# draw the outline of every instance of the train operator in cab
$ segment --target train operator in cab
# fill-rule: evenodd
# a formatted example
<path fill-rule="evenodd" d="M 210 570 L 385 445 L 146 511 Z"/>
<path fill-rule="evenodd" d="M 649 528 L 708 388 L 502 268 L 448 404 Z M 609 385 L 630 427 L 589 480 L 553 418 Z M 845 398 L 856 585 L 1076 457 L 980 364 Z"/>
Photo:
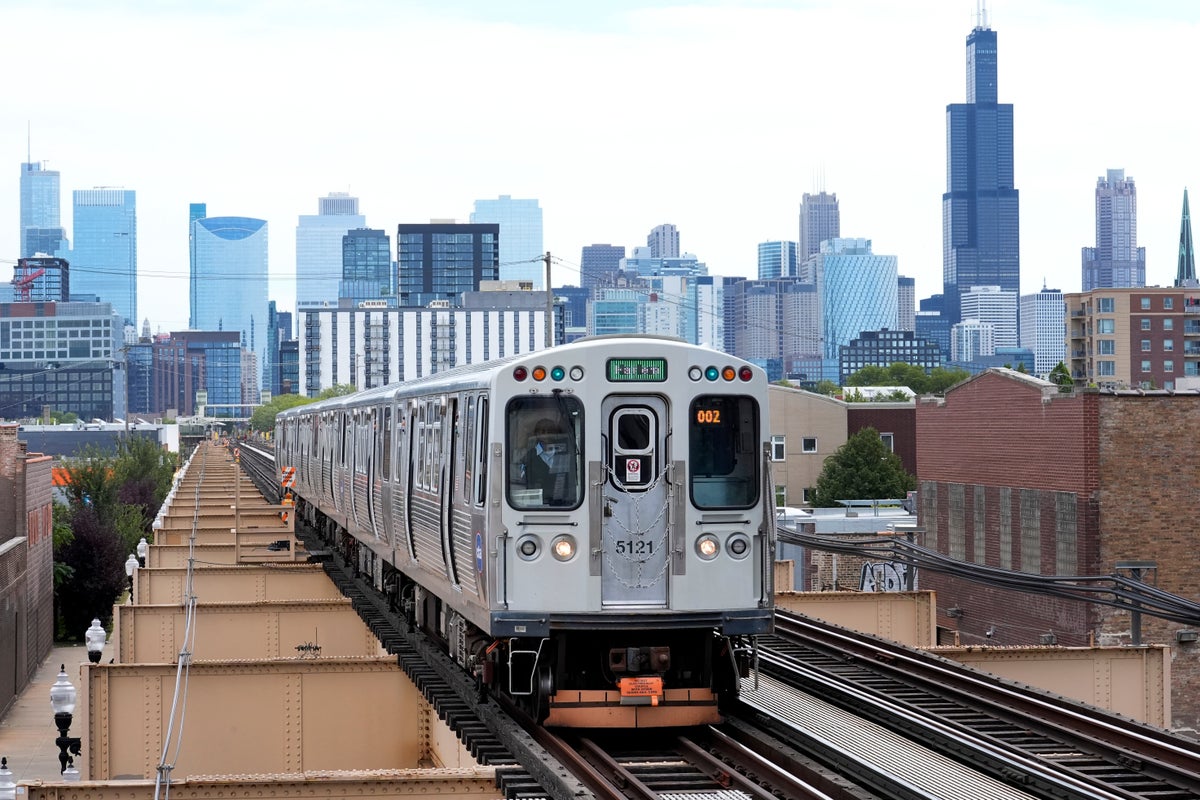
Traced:
<path fill-rule="evenodd" d="M 569 505 L 573 503 L 575 492 L 573 470 L 575 457 L 572 452 L 570 437 L 560 421 L 543 416 L 534 426 L 522 463 L 526 489 L 540 491 L 541 495 L 540 505 L 549 506 Z"/>

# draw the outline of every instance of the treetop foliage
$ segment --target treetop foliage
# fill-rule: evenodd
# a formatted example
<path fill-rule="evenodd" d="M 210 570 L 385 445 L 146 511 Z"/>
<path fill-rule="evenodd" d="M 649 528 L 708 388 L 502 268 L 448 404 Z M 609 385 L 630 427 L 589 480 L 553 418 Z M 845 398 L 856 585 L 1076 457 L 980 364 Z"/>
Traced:
<path fill-rule="evenodd" d="M 923 368 L 903 362 L 895 362 L 888 367 L 867 366 L 852 375 L 847 381 L 847 386 L 906 386 L 918 395 L 936 394 L 941 395 L 950 387 L 970 377 L 970 372 L 960 369 L 934 368 L 927 374 Z"/>
<path fill-rule="evenodd" d="M 817 507 L 837 507 L 840 500 L 857 499 L 892 499 L 904 497 L 908 491 L 916 488 L 916 478 L 905 471 L 901 458 L 887 448 L 876 429 L 867 426 L 854 434 L 826 460 L 817 482 L 813 503 Z"/>

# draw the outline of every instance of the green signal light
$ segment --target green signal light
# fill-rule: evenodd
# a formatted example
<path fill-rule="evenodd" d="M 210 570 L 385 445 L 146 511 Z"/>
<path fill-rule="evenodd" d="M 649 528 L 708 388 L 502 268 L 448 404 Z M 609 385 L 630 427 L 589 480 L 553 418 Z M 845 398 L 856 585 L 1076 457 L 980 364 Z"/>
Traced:
<path fill-rule="evenodd" d="M 719 378 L 720 374 L 719 370 L 714 366 L 709 366 L 705 371 L 705 377 L 710 381 L 715 381 Z"/>

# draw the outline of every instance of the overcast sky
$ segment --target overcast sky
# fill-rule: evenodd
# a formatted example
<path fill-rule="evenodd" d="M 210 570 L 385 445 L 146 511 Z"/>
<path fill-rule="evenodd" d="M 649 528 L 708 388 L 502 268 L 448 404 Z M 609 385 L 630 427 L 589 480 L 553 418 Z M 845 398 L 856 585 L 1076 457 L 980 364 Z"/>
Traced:
<path fill-rule="evenodd" d="M 272 299 L 293 308 L 296 217 L 317 212 L 317 198 L 335 190 L 357 195 L 368 225 L 395 233 L 396 223 L 468 217 L 474 200 L 504 194 L 541 201 L 545 247 L 562 260 L 554 283 L 577 283 L 581 246 L 597 242 L 641 246 L 653 225 L 677 224 L 683 249 L 706 261 L 712 274 L 754 276 L 757 242 L 798 237 L 798 206 L 803 193 L 824 189 L 839 195 L 843 236 L 870 238 L 876 253 L 897 255 L 901 274 L 915 277 L 918 298 L 940 291 L 946 104 L 965 101 L 965 39 L 976 21 L 976 0 L 748 0 L 744 2 L 628 0 L 410 0 L 139 2 L 5 0 L 0 12 L 5 48 L 0 87 L 0 153 L 6 154 L 0 212 L 0 272 L 6 280 L 19 253 L 19 165 L 29 154 L 61 173 L 63 223 L 71 234 L 71 190 L 119 185 L 138 192 L 139 315 L 163 332 L 187 326 L 187 203 L 205 201 L 212 216 L 243 215 L 268 220 Z M 999 100 L 1015 106 L 1015 174 L 1020 193 L 1022 290 L 1080 290 L 1080 247 L 1094 244 L 1094 188 L 1108 168 L 1123 168 L 1138 184 L 1139 243 L 1147 248 L 1147 283 L 1167 285 L 1174 280 L 1183 189 L 1200 183 L 1200 106 L 1194 95 L 1200 4 L 1187 0 L 992 0 L 987 19 L 999 38 Z"/>

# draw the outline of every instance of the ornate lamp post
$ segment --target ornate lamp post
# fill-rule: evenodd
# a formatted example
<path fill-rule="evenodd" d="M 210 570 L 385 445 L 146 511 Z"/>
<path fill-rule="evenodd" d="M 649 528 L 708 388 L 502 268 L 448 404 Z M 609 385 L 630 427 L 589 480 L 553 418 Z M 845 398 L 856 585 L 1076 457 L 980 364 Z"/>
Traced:
<path fill-rule="evenodd" d="M 66 773 L 68 764 L 73 762 L 72 755 L 79 756 L 81 751 L 81 739 L 77 737 L 68 737 L 68 733 L 76 703 L 77 695 L 75 687 L 71 684 L 65 671 L 65 665 L 60 665 L 60 672 L 55 683 L 51 686 L 50 699 L 55 715 L 55 724 L 60 734 L 55 741 L 60 750 L 59 759 L 61 766 L 60 773 Z"/>
<path fill-rule="evenodd" d="M 16 784 L 13 780 L 13 773 L 8 769 L 7 762 L 7 758 L 0 758 L 0 800 L 16 800 Z"/>
<path fill-rule="evenodd" d="M 104 645 L 106 641 L 106 632 L 100 623 L 99 619 L 93 619 L 92 623 L 85 633 L 85 641 L 90 663 L 99 663 Z"/>
<path fill-rule="evenodd" d="M 148 544 L 146 538 L 142 537 L 136 547 L 136 551 L 139 567 L 146 567 L 146 559 L 148 552 Z"/>
<path fill-rule="evenodd" d="M 129 581 L 129 603 L 133 603 L 134 583 L 134 571 L 138 568 L 139 564 L 137 556 L 131 553 L 125 563 L 125 571 Z"/>

